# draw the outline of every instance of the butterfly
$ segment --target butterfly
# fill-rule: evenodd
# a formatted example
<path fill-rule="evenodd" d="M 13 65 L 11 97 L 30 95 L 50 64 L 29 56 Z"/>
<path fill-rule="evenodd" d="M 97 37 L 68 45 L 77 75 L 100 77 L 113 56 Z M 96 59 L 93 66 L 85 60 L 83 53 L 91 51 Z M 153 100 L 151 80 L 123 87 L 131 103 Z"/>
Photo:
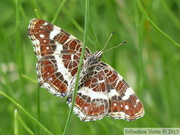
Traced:
<path fill-rule="evenodd" d="M 93 53 L 86 47 L 81 71 L 80 74 L 80 78 L 78 81 L 78 89 L 75 101 L 74 112 L 82 121 L 86 121 L 99 120 L 106 116 L 114 118 L 114 119 L 135 120 L 143 116 L 144 114 L 144 108 L 142 103 L 136 94 L 119 73 L 110 66 L 104 62 L 100 61 L 103 51 L 98 51 Z M 71 108 L 72 102 L 72 94 L 74 90 L 76 77 L 81 54 L 82 50 L 83 43 L 78 39 L 64 30 L 59 27 L 41 19 L 31 19 L 28 29 L 28 34 L 34 46 L 34 51 L 38 59 L 37 66 L 36 64 L 37 69 L 38 79 L 39 84 L 53 94 L 62 97 L 67 97 L 67 103 Z"/>

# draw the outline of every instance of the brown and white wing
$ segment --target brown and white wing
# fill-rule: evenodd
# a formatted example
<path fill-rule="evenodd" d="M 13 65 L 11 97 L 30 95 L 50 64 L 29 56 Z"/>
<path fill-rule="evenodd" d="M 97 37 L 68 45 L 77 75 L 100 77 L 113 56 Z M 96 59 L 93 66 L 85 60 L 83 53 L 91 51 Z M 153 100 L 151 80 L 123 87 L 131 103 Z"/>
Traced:
<path fill-rule="evenodd" d="M 104 71 L 106 75 L 107 79 L 107 87 L 109 108 L 108 112 L 108 116 L 117 119 L 121 119 L 128 120 L 128 121 L 137 119 L 143 116 L 144 114 L 144 108 L 142 103 L 136 94 L 132 89 L 122 77 L 119 73 L 116 72 L 113 68 L 108 65 L 106 69 Z"/>
<path fill-rule="evenodd" d="M 101 64 L 96 67 L 95 68 L 92 73 L 87 79 L 87 80 L 82 87 L 78 90 L 75 104 L 74 109 L 75 114 L 79 116 L 81 120 L 86 121 L 99 120 L 103 118 L 104 116 L 108 116 L 116 119 L 133 120 L 134 120 L 143 116 L 144 114 L 144 109 L 142 104 L 140 100 L 134 92 L 129 86 L 123 78 L 111 67 L 103 62 L 101 62 Z M 68 102 L 71 107 L 71 103 L 72 97 L 68 97 Z"/>
<path fill-rule="evenodd" d="M 76 74 L 80 56 L 82 48 L 82 42 L 64 30 L 52 24 L 41 19 L 32 19 L 30 22 L 28 29 L 28 34 L 30 38 L 34 45 L 34 51 L 38 59 L 37 66 L 37 70 L 38 78 L 40 85 L 48 90 L 55 95 L 58 95 L 62 97 L 66 96 L 70 90 L 69 89 L 71 84 L 71 80 L 74 75 Z M 86 47 L 85 56 L 91 54 L 90 50 Z"/>

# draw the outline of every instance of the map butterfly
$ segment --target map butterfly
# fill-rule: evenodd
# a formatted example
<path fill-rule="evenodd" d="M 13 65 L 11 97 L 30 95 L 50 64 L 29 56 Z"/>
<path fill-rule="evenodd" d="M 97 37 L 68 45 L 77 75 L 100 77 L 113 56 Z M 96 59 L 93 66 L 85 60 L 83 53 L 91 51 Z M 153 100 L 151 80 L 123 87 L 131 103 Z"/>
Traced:
<path fill-rule="evenodd" d="M 86 47 L 85 52 L 82 68 L 80 75 L 80 79 L 78 83 L 78 89 L 74 109 L 74 113 L 79 116 L 82 121 L 101 120 L 104 116 L 108 116 L 117 119 L 132 120 L 136 120 L 144 115 L 144 110 L 142 102 L 140 100 L 129 85 L 126 82 L 114 69 L 104 62 L 100 61 L 103 51 L 99 51 L 92 54 L 90 50 Z M 38 59 L 37 66 L 38 81 L 40 85 L 45 88 L 54 95 L 62 97 L 67 97 L 67 102 L 70 108 L 71 107 L 72 99 L 72 94 L 74 89 L 78 65 L 82 49 L 83 43 L 75 37 L 70 34 L 64 30 L 48 22 L 41 19 L 31 19 L 28 29 L 28 34 L 34 46 L 34 51 Z"/>

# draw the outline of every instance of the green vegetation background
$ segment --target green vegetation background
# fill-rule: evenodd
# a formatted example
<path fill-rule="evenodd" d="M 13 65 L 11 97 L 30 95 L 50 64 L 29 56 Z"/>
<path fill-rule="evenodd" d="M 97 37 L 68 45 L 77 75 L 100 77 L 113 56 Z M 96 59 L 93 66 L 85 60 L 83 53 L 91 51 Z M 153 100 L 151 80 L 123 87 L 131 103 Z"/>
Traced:
<path fill-rule="evenodd" d="M 135 91 L 142 101 L 144 105 L 146 113 L 142 118 L 135 121 L 116 120 L 106 117 L 99 121 L 87 122 L 81 122 L 77 116 L 73 115 L 67 134 L 80 135 L 97 135 L 101 134 L 106 135 L 112 135 L 123 134 L 123 128 L 128 127 L 180 127 L 180 107 L 179 103 L 180 95 L 180 50 L 179 45 L 172 41 L 180 42 L 180 0 L 158 0 L 154 1 L 148 0 L 141 0 L 144 9 L 153 22 L 165 33 L 170 36 L 170 40 L 162 35 L 148 22 L 140 11 L 137 3 L 140 0 L 90 0 L 89 7 L 88 47 L 94 52 L 102 49 L 111 32 L 115 30 L 115 33 L 108 44 L 107 49 L 127 40 L 126 44 L 103 54 L 103 60 L 116 69 L 127 81 Z M 44 1 L 46 0 L 32 0 L 28 1 L 24 0 L 8 0 L 6 1 L 0 0 L 0 11 L 1 15 L 0 24 L 0 135 L 9 134 L 62 134 L 66 124 L 69 110 L 65 98 L 55 97 L 46 90 L 38 87 L 36 70 L 35 66 L 37 59 L 33 51 L 33 47 L 31 42 L 27 35 L 28 24 L 31 19 L 39 17 L 50 22 L 54 19 L 54 23 L 72 34 L 81 40 L 83 39 L 84 17 L 84 11 L 85 5 L 84 0 L 72 0 L 66 1 L 57 17 L 55 15 L 62 1 L 54 0 Z M 28 113 L 36 119 L 35 121 Z M 39 125 L 36 120 L 40 121 Z"/>

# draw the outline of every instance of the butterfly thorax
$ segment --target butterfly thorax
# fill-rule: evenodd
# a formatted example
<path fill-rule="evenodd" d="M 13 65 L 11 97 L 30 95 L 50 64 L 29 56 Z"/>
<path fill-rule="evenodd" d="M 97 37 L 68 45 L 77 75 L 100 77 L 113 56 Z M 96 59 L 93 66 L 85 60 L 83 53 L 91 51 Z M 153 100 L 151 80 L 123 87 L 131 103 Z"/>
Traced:
<path fill-rule="evenodd" d="M 83 67 L 87 68 L 91 68 L 97 66 L 100 61 L 101 57 L 102 59 L 102 53 L 104 52 L 100 51 L 98 51 L 96 52 L 90 56 L 88 57 L 87 58 L 84 63 Z"/>
<path fill-rule="evenodd" d="M 82 71 L 81 69 L 81 73 L 82 77 L 84 74 L 85 76 L 91 74 L 91 72 L 95 69 L 93 68 L 97 67 L 98 64 L 99 66 L 100 60 L 102 57 L 102 53 L 104 52 L 100 51 L 98 51 L 96 52 L 90 56 L 84 59 L 86 60 L 83 62 Z"/>

